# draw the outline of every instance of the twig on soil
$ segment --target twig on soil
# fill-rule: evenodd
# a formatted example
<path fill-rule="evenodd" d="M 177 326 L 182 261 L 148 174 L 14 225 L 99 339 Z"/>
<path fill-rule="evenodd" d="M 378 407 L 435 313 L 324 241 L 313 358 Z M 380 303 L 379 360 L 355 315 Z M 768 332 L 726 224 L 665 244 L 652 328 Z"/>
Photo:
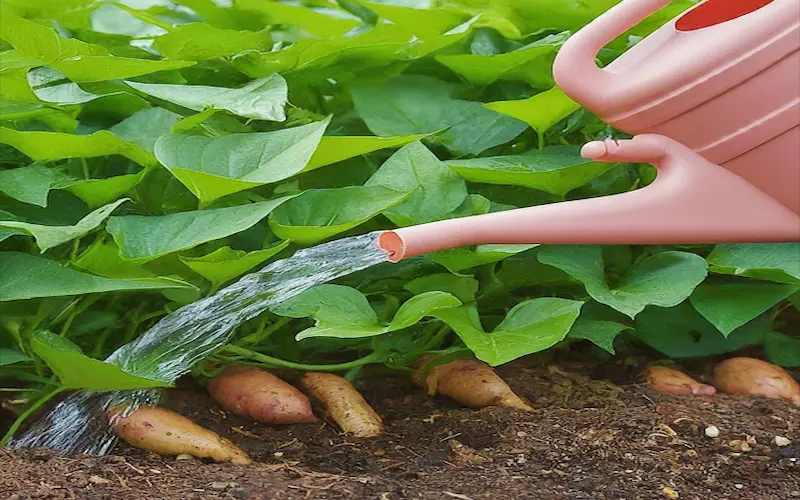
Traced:
<path fill-rule="evenodd" d="M 136 472 L 141 475 L 142 475 L 146 474 L 140 469 L 127 462 L 127 461 L 123 459 L 122 462 L 123 463 L 130 468 Z"/>
<path fill-rule="evenodd" d="M 656 403 L 649 397 L 645 394 L 640 394 L 641 396 L 653 405 L 653 410 L 656 411 L 657 409 L 658 408 Z"/>
<path fill-rule="evenodd" d="M 443 491 L 443 495 L 444 494 L 448 496 L 462 500 L 473 500 L 473 499 L 465 495 L 455 493 L 447 491 Z"/>
<path fill-rule="evenodd" d="M 248 437 L 260 440 L 265 440 L 262 437 L 247 431 L 238 427 L 231 427 L 230 429 L 234 432 L 242 435 Z"/>
<path fill-rule="evenodd" d="M 439 441 L 441 443 L 457 437 L 462 435 L 462 433 L 457 433 L 455 434 L 449 435 Z"/>

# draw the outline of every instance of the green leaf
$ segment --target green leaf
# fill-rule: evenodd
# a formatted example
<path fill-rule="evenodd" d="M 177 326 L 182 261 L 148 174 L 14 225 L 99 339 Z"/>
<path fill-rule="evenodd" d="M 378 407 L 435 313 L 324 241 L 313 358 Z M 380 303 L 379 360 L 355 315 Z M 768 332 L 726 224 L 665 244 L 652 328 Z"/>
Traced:
<path fill-rule="evenodd" d="M 403 288 L 417 295 L 432 291 L 440 291 L 449 293 L 465 303 L 474 301 L 479 287 L 478 281 L 469 276 L 460 276 L 447 273 L 443 274 L 431 274 L 417 278 L 407 283 Z"/>
<path fill-rule="evenodd" d="M 428 134 L 413 135 L 393 137 L 351 136 L 323 136 L 319 145 L 304 171 L 310 171 L 328 165 L 383 149 L 403 146 L 428 136 Z"/>
<path fill-rule="evenodd" d="M 126 390 L 172 386 L 163 382 L 134 376 L 109 363 L 91 358 L 83 354 L 78 347 L 73 344 L 67 339 L 46 331 L 37 331 L 32 335 L 31 346 L 36 355 L 43 359 L 58 378 L 62 387 L 72 389 L 82 389 L 102 391 L 107 390 Z"/>
<path fill-rule="evenodd" d="M 405 27 L 422 39 L 436 37 L 468 20 L 468 15 L 455 9 L 415 8 L 411 5 L 403 5 L 404 2 L 400 2 L 388 4 L 375 2 L 360 2 L 381 17 L 394 23 Z"/>
<path fill-rule="evenodd" d="M 0 227 L 21 230 L 34 237 L 37 245 L 43 253 L 49 249 L 85 235 L 100 226 L 118 206 L 129 200 L 123 199 L 95 210 L 83 218 L 76 224 L 68 226 L 49 226 L 17 221 L 0 221 Z"/>
<path fill-rule="evenodd" d="M 200 61 L 230 56 L 249 50 L 269 50 L 273 43 L 272 39 L 267 32 L 242 31 L 227 29 L 220 29 L 204 23 L 189 23 L 181 26 L 167 33 L 155 38 L 154 43 L 156 50 L 167 58 L 174 59 Z"/>
<path fill-rule="evenodd" d="M 762 314 L 800 289 L 798 286 L 768 283 L 746 280 L 742 280 L 738 283 L 702 283 L 693 293 L 690 300 L 695 309 L 726 336 L 736 329 Z"/>
<path fill-rule="evenodd" d="M 426 316 L 433 316 L 438 312 L 447 309 L 457 307 L 463 305 L 460 300 L 448 293 L 437 291 L 430 291 L 414 296 L 403 304 L 399 309 L 388 327 L 389 331 L 395 331 L 407 328 L 417 323 Z"/>
<path fill-rule="evenodd" d="M 296 340 L 319 337 L 348 338 L 359 338 L 376 336 L 410 327 L 417 323 L 426 316 L 431 316 L 444 309 L 460 306 L 461 302 L 450 294 L 442 292 L 430 292 L 415 296 L 407 301 L 400 307 L 392 321 L 387 325 L 380 324 L 377 316 L 364 295 L 356 289 L 344 286 L 324 284 L 312 288 L 272 308 L 272 312 L 279 315 L 296 318 L 312 317 L 315 321 L 315 326 L 296 334 Z"/>
<path fill-rule="evenodd" d="M 649 307 L 636 318 L 635 336 L 665 355 L 674 358 L 699 358 L 734 352 L 746 347 L 761 344 L 766 333 L 770 330 L 771 322 L 769 315 L 764 315 L 738 328 L 726 337 L 713 325 L 706 320 L 686 302 L 676 307 L 671 308 Z"/>
<path fill-rule="evenodd" d="M 519 303 L 509 311 L 504 320 L 490 333 L 484 332 L 476 307 L 470 306 L 441 310 L 436 313 L 436 317 L 448 324 L 475 355 L 479 359 L 493 366 L 501 365 L 528 354 L 541 351 L 553 346 L 564 339 L 578 316 L 583 302 L 558 298 L 538 298 Z"/>
<path fill-rule="evenodd" d="M 214 108 L 208 108 L 203 111 L 186 117 L 176 122 L 171 131 L 174 134 L 188 133 L 193 129 L 199 126 L 215 115 L 219 111 Z"/>
<path fill-rule="evenodd" d="M 223 238 L 248 229 L 263 219 L 271 212 L 292 197 L 288 196 L 272 200 L 225 208 L 202 210 L 169 214 L 164 216 L 127 216 L 111 217 L 107 225 L 107 231 L 112 235 L 125 259 L 142 261 L 151 260 L 171 253 L 192 248 L 203 243 Z"/>
<path fill-rule="evenodd" d="M 450 129 L 438 137 L 439 141 L 454 152 L 462 154 L 478 154 L 490 148 L 511 141 L 523 132 L 527 125 L 523 122 L 487 109 L 479 103 L 452 98 L 455 89 L 449 84 L 429 77 L 406 75 L 380 83 L 369 83 L 354 87 L 351 91 L 356 110 L 372 132 L 382 136 L 397 136 L 438 132 L 445 129 Z"/>
<path fill-rule="evenodd" d="M 29 68 L 45 65 L 53 67 L 75 83 L 91 82 L 129 78 L 157 72 L 188 67 L 196 63 L 190 61 L 137 59 L 110 55 L 108 50 L 101 46 L 63 37 L 54 30 L 45 26 L 22 18 L 10 12 L 4 12 L 2 26 L 0 26 L 0 36 L 15 48 L 17 53 L 27 58 L 27 64 L 21 67 Z"/>
<path fill-rule="evenodd" d="M 278 237 L 304 245 L 315 244 L 337 234 L 353 229 L 383 212 L 407 199 L 411 193 L 398 191 L 381 186 L 355 186 L 336 189 L 306 191 L 275 210 L 269 217 L 269 224 Z"/>
<path fill-rule="evenodd" d="M 0 366 L 4 366 L 17 363 L 26 361 L 30 361 L 30 358 L 24 354 L 14 350 L 0 348 Z"/>
<path fill-rule="evenodd" d="M 143 166 L 155 166 L 156 162 L 152 155 L 135 144 L 127 142 L 107 130 L 102 130 L 89 135 L 77 135 L 53 132 L 33 131 L 22 132 L 0 126 L 0 143 L 8 144 L 36 161 L 45 161 L 69 158 L 87 158 L 119 154 Z"/>
<path fill-rule="evenodd" d="M 110 128 L 109 131 L 126 141 L 136 145 L 153 155 L 156 141 L 160 136 L 169 133 L 174 125 L 181 119 L 181 115 L 157 107 L 155 108 L 146 108 L 138 111 L 119 123 Z"/>
<path fill-rule="evenodd" d="M 665 307 L 676 306 L 690 296 L 693 291 L 707 276 L 706 262 L 700 257 L 692 253 L 669 251 L 648 256 L 634 264 L 615 286 L 610 286 L 607 281 L 601 248 L 597 246 L 548 246 L 542 248 L 537 255 L 540 262 L 560 269 L 585 285 L 587 293 L 599 302 L 607 305 L 633 318 L 650 304 Z"/>
<path fill-rule="evenodd" d="M 237 0 L 237 8 L 265 14 L 266 22 L 273 24 L 287 24 L 296 26 L 312 35 L 323 38 L 343 35 L 360 24 L 357 20 L 344 18 L 340 15 L 335 16 L 300 6 L 275 1 L 253 0 Z"/>
<path fill-rule="evenodd" d="M 479 183 L 522 186 L 561 196 L 565 195 L 570 191 L 587 183 L 607 171 L 613 164 L 595 162 L 584 158 L 580 155 L 578 146 L 553 146 L 538 150 L 532 150 L 524 154 L 448 161 L 447 165 L 467 181 Z"/>
<path fill-rule="evenodd" d="M 304 170 L 317 147 L 331 117 L 323 121 L 299 127 L 261 133 L 233 134 L 212 138 L 194 135 L 164 135 L 156 141 L 155 154 L 160 162 L 203 203 L 209 203 L 224 196 L 255 187 L 284 180 Z"/>
<path fill-rule="evenodd" d="M 493 55 L 482 55 L 474 54 L 437 56 L 435 59 L 472 83 L 478 85 L 489 85 L 499 80 L 524 82 L 538 88 L 548 88 L 554 84 L 551 73 L 551 69 L 557 50 L 568 37 L 569 33 L 565 32 L 560 34 L 550 35 L 511 52 Z"/>
<path fill-rule="evenodd" d="M 0 36 L 15 48 L 17 52 L 27 57 L 38 60 L 45 64 L 57 62 L 82 56 L 99 56 L 108 55 L 108 51 L 101 46 L 85 43 L 81 41 L 62 37 L 54 30 L 42 25 L 22 18 L 4 9 L 3 16 L 3 21 L 0 25 Z"/>
<path fill-rule="evenodd" d="M 443 266 L 453 273 L 457 273 L 461 271 L 483 265 L 500 261 L 515 254 L 528 250 L 537 246 L 536 244 L 509 245 L 489 244 L 473 246 L 463 247 L 436 252 L 430 255 L 430 258 Z"/>
<path fill-rule="evenodd" d="M 0 302 L 46 297 L 55 297 L 117 291 L 158 290 L 176 288 L 186 288 L 186 283 L 166 278 L 150 279 L 110 279 L 80 272 L 66 268 L 54 261 L 30 255 L 13 252 L 0 252 Z"/>
<path fill-rule="evenodd" d="M 265 76 L 276 72 L 296 75 L 308 80 L 331 78 L 349 83 L 360 81 L 362 75 L 371 77 L 374 72 L 383 69 L 392 69 L 392 65 L 401 66 L 460 41 L 469 34 L 467 29 L 421 40 L 414 37 L 407 27 L 388 23 L 380 23 L 367 29 L 341 36 L 325 38 L 300 38 L 291 47 L 266 52 L 248 51 L 233 57 L 233 64 L 236 69 L 252 77 Z"/>
<path fill-rule="evenodd" d="M 234 250 L 226 246 L 201 257 L 191 257 L 181 256 L 180 260 L 194 271 L 210 281 L 215 288 L 243 274 L 282 251 L 289 245 L 289 241 L 284 241 L 267 249 L 248 252 L 240 250 Z"/>
<path fill-rule="evenodd" d="M 711 272 L 731 275 L 748 277 L 762 280 L 794 285 L 800 285 L 800 243 L 760 243 L 758 244 L 727 244 L 717 245 L 707 258 Z"/>
<path fill-rule="evenodd" d="M 65 181 L 58 184 L 58 189 L 64 189 L 73 194 L 85 202 L 90 208 L 94 209 L 117 199 L 141 183 L 150 170 L 144 169 L 135 174 L 128 174 L 98 179 L 80 179 Z"/>
<path fill-rule="evenodd" d="M 791 336 L 778 332 L 771 331 L 766 333 L 764 344 L 764 348 L 767 359 L 772 363 L 783 367 L 792 368 L 800 366 L 800 338 L 795 336 Z"/>
<path fill-rule="evenodd" d="M 225 110 L 237 115 L 248 118 L 282 122 L 287 118 L 284 109 L 288 101 L 288 87 L 286 81 L 279 75 L 275 75 L 255 80 L 239 88 L 230 88 L 195 85 L 150 84 L 127 81 L 125 83 L 137 90 L 148 95 L 173 103 L 198 112 L 210 108 Z"/>
<path fill-rule="evenodd" d="M 415 142 L 402 148 L 386 161 L 367 182 L 366 186 L 383 186 L 397 191 L 412 192 L 409 198 L 402 203 L 394 206 L 382 213 L 397 226 L 409 226 L 443 219 L 461 205 L 468 196 L 466 184 L 420 142 Z"/>
<path fill-rule="evenodd" d="M 627 330 L 634 330 L 629 326 L 611 321 L 583 319 L 579 318 L 574 324 L 567 337 L 588 340 L 611 354 L 616 354 L 614 347 L 614 341 L 619 334 Z"/>
<path fill-rule="evenodd" d="M 56 169 L 52 169 L 39 165 L 8 170 L 0 171 L 0 190 L 9 196 L 25 203 L 46 207 L 49 192 L 63 180 L 70 178 Z"/>
<path fill-rule="evenodd" d="M 541 135 L 556 124 L 581 108 L 581 106 L 564 94 L 557 86 L 526 99 L 520 100 L 501 101 L 485 104 L 487 108 L 502 114 L 510 116 L 526 123 Z"/>
<path fill-rule="evenodd" d="M 42 67 L 31 70 L 27 74 L 27 79 L 31 87 L 37 98 L 43 101 L 60 105 L 81 104 L 103 97 L 103 95 L 91 93 L 84 90 L 76 84 L 67 80 L 61 73 L 51 68 L 46 67 Z M 116 92 L 112 94 L 118 94 L 121 92 Z"/>
<path fill-rule="evenodd" d="M 111 56 L 80 56 L 51 65 L 75 83 L 91 82 L 97 82 L 109 80 L 120 80 L 165 71 L 181 69 L 196 64 L 190 61 L 168 60 L 153 60 Z"/>
<path fill-rule="evenodd" d="M 100 241 L 93 244 L 71 264 L 77 269 L 108 278 L 132 279 L 147 278 L 159 278 L 157 274 L 150 271 L 138 263 L 124 259 L 120 256 L 118 247 L 111 241 Z M 175 285 L 182 284 L 184 288 L 195 289 L 196 287 L 190 283 L 184 281 L 177 276 L 167 276 Z"/>

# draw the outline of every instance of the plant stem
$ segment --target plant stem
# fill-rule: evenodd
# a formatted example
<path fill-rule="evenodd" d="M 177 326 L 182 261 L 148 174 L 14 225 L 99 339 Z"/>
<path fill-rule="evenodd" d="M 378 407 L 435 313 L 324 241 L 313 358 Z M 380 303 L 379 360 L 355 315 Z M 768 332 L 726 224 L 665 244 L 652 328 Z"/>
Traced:
<path fill-rule="evenodd" d="M 361 371 L 363 367 L 363 365 L 361 365 L 348 370 L 344 377 L 349 383 L 352 383 Z"/>
<path fill-rule="evenodd" d="M 364 357 L 349 362 L 336 364 L 318 364 L 320 365 L 298 363 L 279 359 L 256 352 L 233 344 L 229 344 L 220 351 L 227 352 L 245 357 L 273 367 L 281 367 L 291 369 L 309 371 L 342 371 L 349 370 L 353 368 L 379 362 L 384 361 L 382 356 L 374 352 Z"/>
<path fill-rule="evenodd" d="M 422 349 L 422 352 L 426 352 L 431 350 L 439 346 L 444 339 L 451 331 L 450 327 L 447 325 L 443 325 L 430 341 L 428 341 Z"/>
<path fill-rule="evenodd" d="M 236 345 L 256 345 L 287 324 L 293 319 L 291 318 L 283 317 L 266 327 L 264 321 L 260 324 L 256 332 L 245 337 L 240 340 Z"/>
<path fill-rule="evenodd" d="M 0 441 L 0 446 L 5 446 L 15 434 L 24 421 L 38 409 L 55 396 L 66 389 L 65 387 L 57 387 L 57 388 L 47 393 L 28 407 L 24 412 L 20 414 L 10 427 L 6 433 Z"/>

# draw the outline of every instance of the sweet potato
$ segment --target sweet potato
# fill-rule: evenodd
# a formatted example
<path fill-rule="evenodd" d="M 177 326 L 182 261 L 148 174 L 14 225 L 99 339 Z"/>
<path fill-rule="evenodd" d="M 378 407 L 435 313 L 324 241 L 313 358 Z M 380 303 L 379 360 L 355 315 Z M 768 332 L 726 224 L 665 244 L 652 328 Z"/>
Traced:
<path fill-rule="evenodd" d="M 671 368 L 663 366 L 650 366 L 644 373 L 647 382 L 654 390 L 665 393 L 678 394 L 711 395 L 716 394 L 716 388 L 710 385 L 704 384 L 697 381 L 681 371 Z"/>
<path fill-rule="evenodd" d="M 426 373 L 423 372 L 424 366 L 435 358 L 431 356 L 424 356 L 417 361 L 417 368 L 412 376 L 412 380 L 421 387 L 425 388 L 428 395 L 443 394 L 467 407 L 474 408 L 482 408 L 490 406 L 497 406 L 527 411 L 534 410 L 514 393 L 506 383 L 497 375 L 493 369 L 483 362 L 475 360 L 458 360 L 435 366 Z"/>
<path fill-rule="evenodd" d="M 241 417 L 268 424 L 297 424 L 318 422 L 313 414 L 310 402 L 301 391 L 277 377 L 259 368 L 240 365 L 228 367 L 221 373 L 209 381 L 207 389 L 210 395 L 225 409 Z"/>
<path fill-rule="evenodd" d="M 779 366 L 758 359 L 742 357 L 734 357 L 719 363 L 714 370 L 714 383 L 720 391 L 730 394 L 744 394 L 775 399 L 786 399 L 800 406 L 800 384 L 788 373 Z"/>
<path fill-rule="evenodd" d="M 119 408 L 108 409 L 106 416 L 116 434 L 130 445 L 164 455 L 189 454 L 199 458 L 211 458 L 217 461 L 228 461 L 238 464 L 248 464 L 252 461 L 247 454 L 233 443 L 212 431 L 202 427 L 182 415 L 160 407 L 145 406 L 136 410 L 127 417 L 123 417 Z"/>
<path fill-rule="evenodd" d="M 380 417 L 355 388 L 345 379 L 336 375 L 328 373 L 308 372 L 301 378 L 300 384 L 303 389 L 323 404 L 328 414 L 341 428 L 344 432 L 349 433 L 357 437 L 373 437 L 383 434 L 384 426 Z"/>

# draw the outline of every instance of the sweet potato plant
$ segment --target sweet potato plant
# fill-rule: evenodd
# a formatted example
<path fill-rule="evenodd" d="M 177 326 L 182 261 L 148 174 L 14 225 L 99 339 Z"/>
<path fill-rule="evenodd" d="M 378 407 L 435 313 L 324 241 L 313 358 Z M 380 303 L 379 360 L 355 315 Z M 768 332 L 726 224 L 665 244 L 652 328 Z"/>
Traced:
<path fill-rule="evenodd" d="M 114 390 L 165 385 L 128 374 L 101 360 L 117 347 L 137 337 L 165 315 L 305 246 L 371 231 L 639 189 L 654 178 L 649 165 L 595 163 L 579 156 L 582 143 L 607 136 L 623 137 L 554 88 L 550 66 L 566 38 L 617 1 L 518 0 L 96 0 L 2 0 L 0 30 L 0 390 L 7 422 L 28 414 L 52 394 L 68 389 Z M 442 362 L 472 357 L 494 367 L 535 352 L 590 342 L 601 352 L 654 350 L 675 359 L 730 353 L 760 345 L 767 360 L 785 367 L 800 365 L 800 339 L 784 323 L 800 306 L 800 244 L 730 244 L 711 246 L 538 246 L 531 244 L 461 247 L 394 264 L 387 263 L 308 290 L 238 328 L 231 342 L 197 365 L 193 373 L 202 384 L 232 364 L 338 374 L 351 381 L 368 364 L 413 372 L 416 360 L 427 354 Z M 693 2 L 678 0 L 603 49 L 599 62 L 604 65 Z"/>

